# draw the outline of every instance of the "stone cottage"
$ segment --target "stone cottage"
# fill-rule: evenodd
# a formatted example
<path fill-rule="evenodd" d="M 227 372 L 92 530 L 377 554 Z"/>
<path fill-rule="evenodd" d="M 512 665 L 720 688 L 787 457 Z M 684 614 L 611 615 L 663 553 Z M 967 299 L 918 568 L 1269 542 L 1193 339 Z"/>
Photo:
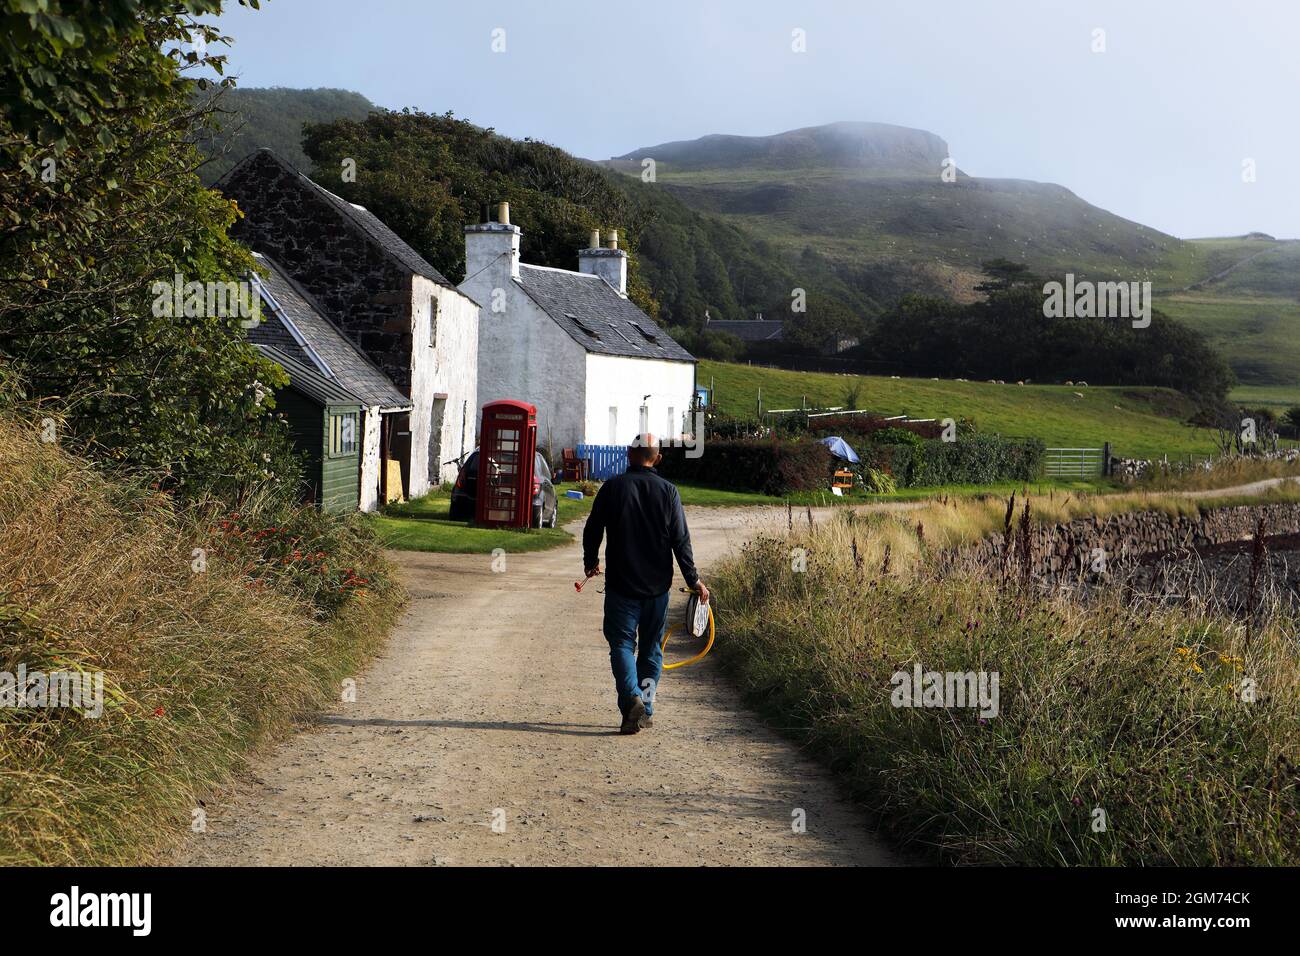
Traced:
<path fill-rule="evenodd" d="M 518 398 L 538 408 L 539 442 L 554 452 L 581 444 L 627 445 L 637 434 L 648 431 L 669 439 L 680 437 L 695 394 L 696 360 L 627 298 L 627 253 L 619 248 L 616 232 L 603 248 L 598 233 L 593 233 L 589 248 L 578 251 L 578 272 L 526 264 L 520 261 L 521 230 L 509 222 L 508 204 L 501 203 L 497 221 L 466 226 L 466 277 L 459 288 L 480 304 L 478 378 L 481 402 Z"/>
<path fill-rule="evenodd" d="M 236 202 L 244 216 L 231 231 L 235 238 L 274 261 L 282 273 L 308 295 L 313 305 L 393 384 L 409 404 L 409 411 L 368 418 L 366 427 L 378 430 L 386 419 L 391 435 L 375 434 L 373 444 L 400 463 L 403 493 L 414 498 L 457 476 L 457 460 L 473 448 L 480 397 L 478 390 L 479 307 L 363 206 L 350 203 L 316 183 L 269 150 L 261 149 L 244 159 L 218 182 L 217 188 Z M 362 489 L 363 504 L 377 499 L 378 490 Z"/>

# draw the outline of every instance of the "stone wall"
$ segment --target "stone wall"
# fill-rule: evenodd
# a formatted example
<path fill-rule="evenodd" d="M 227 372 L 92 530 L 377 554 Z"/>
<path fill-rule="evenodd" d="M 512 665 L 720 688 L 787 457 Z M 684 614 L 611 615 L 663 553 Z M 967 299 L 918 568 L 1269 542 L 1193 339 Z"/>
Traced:
<path fill-rule="evenodd" d="M 274 259 L 325 308 L 328 314 L 398 387 L 409 393 L 412 375 L 412 276 L 361 235 L 311 185 L 264 150 L 234 170 L 219 186 L 225 195 L 235 200 L 244 215 L 231 229 L 231 234 L 243 244 Z"/>
<path fill-rule="evenodd" d="M 1260 518 L 1264 519 L 1266 536 L 1300 533 L 1300 504 L 1279 503 L 1204 509 L 1196 516 L 1178 515 L 1155 511 L 1128 513 L 1077 519 L 1065 524 L 1033 528 L 1031 532 L 1031 575 L 1038 581 L 1050 584 L 1088 574 L 1094 564 L 1094 549 L 1103 549 L 1108 568 L 1134 562 L 1140 558 L 1183 548 L 1208 546 L 1252 538 Z M 1002 534 L 955 553 L 953 559 L 981 568 L 996 569 L 1002 566 L 1004 547 Z M 1017 564 L 1013 539 L 1011 565 Z"/>

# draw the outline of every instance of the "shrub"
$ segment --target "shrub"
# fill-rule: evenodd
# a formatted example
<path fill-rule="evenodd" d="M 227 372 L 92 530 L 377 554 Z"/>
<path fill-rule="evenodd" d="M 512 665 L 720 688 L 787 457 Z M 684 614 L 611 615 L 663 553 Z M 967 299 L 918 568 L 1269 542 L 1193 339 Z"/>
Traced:
<path fill-rule="evenodd" d="M 879 415 L 836 415 L 807 419 L 807 433 L 817 437 L 833 436 L 846 437 L 866 437 L 877 441 L 880 431 L 903 432 L 926 438 L 939 438 L 943 427 L 937 422 L 907 421 L 889 420 Z"/>
<path fill-rule="evenodd" d="M 668 479 L 733 490 L 751 491 L 771 495 L 782 495 L 790 492 L 827 487 L 832 468 L 832 458 L 827 448 L 818 442 L 775 439 L 706 441 L 699 457 L 689 458 L 682 447 L 665 448 L 659 470 Z"/>
<path fill-rule="evenodd" d="M 933 440 L 902 443 L 877 443 L 861 452 L 865 465 L 887 472 L 902 487 L 933 486 L 953 484 L 983 484 L 1002 481 L 1033 481 L 1041 475 L 1045 453 L 1045 443 L 1036 439 L 1008 439 L 1001 436 L 973 434 L 952 443 Z"/>

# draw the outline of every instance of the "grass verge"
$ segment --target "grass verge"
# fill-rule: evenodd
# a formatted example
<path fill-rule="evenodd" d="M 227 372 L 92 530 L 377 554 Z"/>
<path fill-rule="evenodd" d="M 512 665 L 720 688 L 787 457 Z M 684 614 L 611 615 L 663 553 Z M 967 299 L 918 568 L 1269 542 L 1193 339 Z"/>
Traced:
<path fill-rule="evenodd" d="M 840 773 L 894 841 L 936 860 L 964 865 L 1295 865 L 1300 862 L 1300 662 L 1293 619 L 1276 619 L 1247 637 L 1238 623 L 1189 610 L 1170 610 L 1110 594 L 1085 607 L 1059 599 L 1011 592 L 989 580 L 931 573 L 925 565 L 907 577 L 888 572 L 850 541 L 864 530 L 840 520 L 802 534 L 758 540 L 720 568 L 710 581 L 719 602 L 721 656 L 749 701 L 811 747 Z M 925 671 L 998 674 L 999 713 L 982 719 L 974 708 L 893 706 L 894 675 L 919 665 Z M 809 554 L 805 572 L 794 571 L 790 551 L 799 546 Z M 1242 700 L 1242 679 L 1255 681 L 1255 701 Z"/>
<path fill-rule="evenodd" d="M 577 487 L 570 483 L 557 484 L 560 527 L 522 530 L 477 527 L 464 521 L 452 520 L 449 515 L 450 492 L 440 489 L 420 498 L 387 507 L 382 514 L 367 519 L 386 547 L 399 550 L 452 553 L 490 553 L 499 548 L 511 553 L 546 550 L 564 545 L 573 540 L 573 535 L 562 527 L 568 522 L 582 517 L 590 511 L 592 498 L 577 500 L 565 497 L 565 491 Z"/>
<path fill-rule="evenodd" d="M 403 601 L 376 542 L 360 522 L 280 509 L 255 500 L 237 516 L 206 508 L 179 509 L 170 498 L 130 484 L 106 479 L 85 463 L 39 441 L 37 427 L 0 415 L 0 672 L 76 672 L 103 675 L 103 711 L 97 718 L 66 707 L 0 707 L 0 865 L 139 865 L 191 830 L 192 814 L 240 769 L 251 751 L 289 732 L 298 721 L 338 698 L 341 679 L 355 674 L 382 642 Z"/>

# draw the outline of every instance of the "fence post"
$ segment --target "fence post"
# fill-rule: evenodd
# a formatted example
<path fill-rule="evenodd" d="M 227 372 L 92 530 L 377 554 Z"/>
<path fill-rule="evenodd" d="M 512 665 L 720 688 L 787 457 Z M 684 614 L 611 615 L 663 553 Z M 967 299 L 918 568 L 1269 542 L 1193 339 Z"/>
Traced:
<path fill-rule="evenodd" d="M 1103 445 L 1102 477 L 1111 477 L 1111 446 L 1108 440 Z"/>

